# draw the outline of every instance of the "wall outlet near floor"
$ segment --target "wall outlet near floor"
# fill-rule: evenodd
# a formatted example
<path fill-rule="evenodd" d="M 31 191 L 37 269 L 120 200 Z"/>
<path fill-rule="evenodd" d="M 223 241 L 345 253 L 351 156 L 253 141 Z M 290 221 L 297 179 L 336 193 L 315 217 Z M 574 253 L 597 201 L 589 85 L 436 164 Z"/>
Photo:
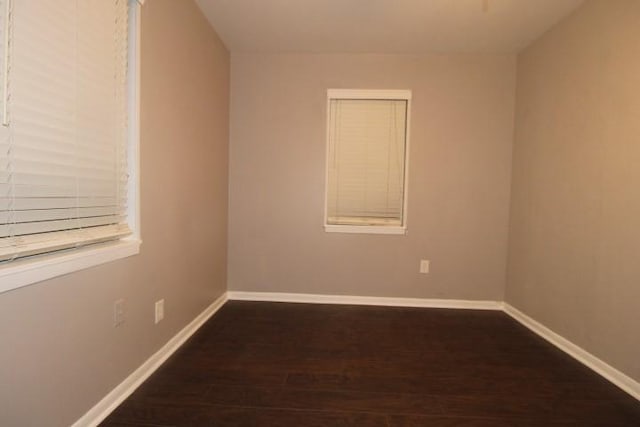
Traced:
<path fill-rule="evenodd" d="M 155 324 L 159 323 L 164 317 L 164 299 L 162 299 L 155 302 Z"/>
<path fill-rule="evenodd" d="M 119 299 L 114 302 L 113 307 L 113 326 L 118 327 L 124 323 L 125 319 L 125 299 Z"/>
<path fill-rule="evenodd" d="M 428 260 L 421 260 L 420 263 L 420 273 L 426 274 L 429 273 L 430 265 L 430 261 Z"/>

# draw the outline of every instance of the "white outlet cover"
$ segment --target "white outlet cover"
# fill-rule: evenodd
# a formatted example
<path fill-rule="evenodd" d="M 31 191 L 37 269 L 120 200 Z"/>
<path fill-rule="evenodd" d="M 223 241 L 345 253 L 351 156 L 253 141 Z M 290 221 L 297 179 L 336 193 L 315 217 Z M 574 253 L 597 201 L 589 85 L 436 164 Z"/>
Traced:
<path fill-rule="evenodd" d="M 155 322 L 156 324 L 163 320 L 164 316 L 164 299 L 155 302 Z"/>
<path fill-rule="evenodd" d="M 421 260 L 420 265 L 420 273 L 426 274 L 429 273 L 430 265 L 430 261 L 428 260 Z"/>
<path fill-rule="evenodd" d="M 125 299 L 119 299 L 114 302 L 113 309 L 113 327 L 117 327 L 123 324 L 125 319 Z"/>

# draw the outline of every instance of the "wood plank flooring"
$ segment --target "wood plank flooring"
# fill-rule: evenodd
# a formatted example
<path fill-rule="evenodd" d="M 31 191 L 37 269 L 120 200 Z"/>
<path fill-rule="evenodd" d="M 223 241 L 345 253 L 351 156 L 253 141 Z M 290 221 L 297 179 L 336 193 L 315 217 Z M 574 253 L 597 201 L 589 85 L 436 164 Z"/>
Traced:
<path fill-rule="evenodd" d="M 640 403 L 500 312 L 485 311 L 241 302 L 228 303 L 104 422 L 102 426 L 360 426 L 364 427 L 465 426 L 500 427 L 565 426 L 640 427 Z"/>

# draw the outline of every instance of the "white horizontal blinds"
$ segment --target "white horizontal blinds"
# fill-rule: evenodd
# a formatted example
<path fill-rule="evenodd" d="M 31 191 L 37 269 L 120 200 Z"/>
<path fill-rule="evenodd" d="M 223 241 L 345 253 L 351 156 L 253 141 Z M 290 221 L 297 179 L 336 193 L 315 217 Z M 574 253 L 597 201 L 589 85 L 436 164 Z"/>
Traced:
<path fill-rule="evenodd" d="M 4 260 L 116 238 L 130 233 L 126 224 L 127 175 L 126 152 L 127 93 L 126 82 L 127 50 L 127 0 L 13 0 L 11 20 L 10 68 L 8 81 L 9 105 L 8 148 L 4 151 L 0 179 L 0 260 Z"/>
<path fill-rule="evenodd" d="M 11 12 L 11 1 L 7 0 L 0 0 L 0 124 L 6 124 L 6 104 L 7 68 L 7 60 L 6 55 L 8 54 L 9 30 L 9 16 Z M 5 141 L 0 141 L 1 145 Z M 0 167 L 2 167 L 1 162 Z"/>
<path fill-rule="evenodd" d="M 7 64 L 6 55 L 7 51 L 6 46 L 8 39 L 9 24 L 8 11 L 10 4 L 8 0 L 0 0 L 0 116 L 0 212 L 0 233 L 6 229 L 6 221 L 7 223 L 6 213 L 8 205 L 6 200 L 1 197 L 7 196 L 9 177 L 9 173 L 8 169 L 9 165 L 8 159 L 9 149 L 9 129 L 1 124 L 5 121 L 6 94 L 6 82 Z"/>
<path fill-rule="evenodd" d="M 329 165 L 327 207 L 327 224 L 344 225 L 402 225 L 403 218 L 407 104 L 407 100 L 383 99 L 331 99 L 329 107 Z"/>

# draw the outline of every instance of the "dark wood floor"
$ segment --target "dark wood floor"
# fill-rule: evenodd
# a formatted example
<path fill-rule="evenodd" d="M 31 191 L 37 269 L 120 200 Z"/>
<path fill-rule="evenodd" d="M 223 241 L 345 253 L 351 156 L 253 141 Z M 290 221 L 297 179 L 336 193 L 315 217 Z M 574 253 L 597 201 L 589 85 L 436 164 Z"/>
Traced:
<path fill-rule="evenodd" d="M 103 426 L 399 426 L 607 426 L 640 426 L 640 403 L 518 324 L 502 312 L 240 302 L 228 302 L 218 313 L 105 421 Z"/>

